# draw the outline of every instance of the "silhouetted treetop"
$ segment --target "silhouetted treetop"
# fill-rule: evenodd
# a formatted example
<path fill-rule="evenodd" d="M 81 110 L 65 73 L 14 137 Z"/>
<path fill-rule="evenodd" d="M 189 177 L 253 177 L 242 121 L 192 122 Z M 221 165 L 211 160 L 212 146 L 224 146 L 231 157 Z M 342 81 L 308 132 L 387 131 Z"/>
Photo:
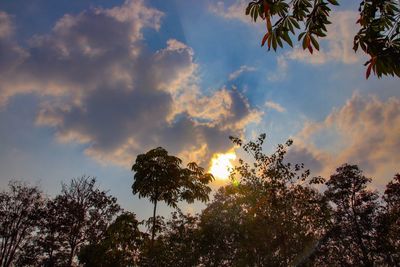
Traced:
<path fill-rule="evenodd" d="M 134 172 L 134 182 L 132 186 L 132 190 L 133 194 L 137 194 L 141 197 L 148 197 L 154 205 L 153 214 L 152 244 L 155 236 L 156 212 L 158 201 L 164 201 L 170 206 L 176 208 L 179 201 L 186 201 L 190 203 L 195 200 L 199 200 L 204 202 L 208 200 L 211 190 L 208 184 L 214 179 L 211 174 L 205 173 L 204 169 L 193 162 L 189 163 L 186 168 L 181 166 L 182 160 L 175 156 L 169 155 L 167 151 L 163 147 L 158 147 L 143 154 L 138 155 L 135 164 L 131 167 Z"/>

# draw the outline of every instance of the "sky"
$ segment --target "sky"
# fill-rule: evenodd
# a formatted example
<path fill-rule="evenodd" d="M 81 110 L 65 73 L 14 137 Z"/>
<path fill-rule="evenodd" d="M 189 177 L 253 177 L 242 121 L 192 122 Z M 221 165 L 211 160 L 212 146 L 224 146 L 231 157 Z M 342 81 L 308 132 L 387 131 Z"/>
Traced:
<path fill-rule="evenodd" d="M 352 51 L 352 39 L 357 30 L 357 1 L 347 1 L 333 11 L 327 37 L 321 41 L 321 50 L 312 56 L 297 46 L 293 49 L 286 47 L 275 52 L 259 46 L 265 30 L 263 22 L 253 23 L 244 14 L 245 0 L 224 1 L 98 0 L 2 0 L 0 4 L 0 188 L 6 190 L 9 179 L 22 180 L 39 186 L 51 197 L 59 192 L 61 182 L 84 175 L 97 177 L 100 187 L 117 197 L 120 205 L 144 218 L 152 215 L 149 201 L 132 196 L 133 174 L 130 169 L 137 155 L 159 146 L 180 157 L 186 162 L 195 161 L 208 169 L 214 154 L 232 152 L 245 157 L 227 138 L 231 135 L 249 140 L 267 132 L 266 152 L 292 137 L 295 143 L 288 153 L 288 160 L 295 163 L 303 162 L 316 175 L 327 177 L 342 163 L 358 164 L 373 181 L 372 187 L 380 190 L 399 170 L 400 152 L 400 86 L 398 78 L 389 77 L 365 79 L 365 55 Z M 197 206 L 186 206 L 186 211 L 195 211 Z M 160 212 L 168 213 L 165 205 Z"/>

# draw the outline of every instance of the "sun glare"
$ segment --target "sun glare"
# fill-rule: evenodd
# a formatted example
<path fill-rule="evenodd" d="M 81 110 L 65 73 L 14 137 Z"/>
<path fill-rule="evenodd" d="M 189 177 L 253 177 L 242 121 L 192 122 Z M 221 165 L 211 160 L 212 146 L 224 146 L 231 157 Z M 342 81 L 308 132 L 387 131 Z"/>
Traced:
<path fill-rule="evenodd" d="M 222 180 L 226 180 L 229 178 L 230 170 L 233 166 L 232 161 L 236 159 L 236 155 L 233 151 L 228 153 L 222 154 L 223 153 L 214 154 L 214 155 L 211 161 L 211 166 L 209 172 L 217 179 Z"/>

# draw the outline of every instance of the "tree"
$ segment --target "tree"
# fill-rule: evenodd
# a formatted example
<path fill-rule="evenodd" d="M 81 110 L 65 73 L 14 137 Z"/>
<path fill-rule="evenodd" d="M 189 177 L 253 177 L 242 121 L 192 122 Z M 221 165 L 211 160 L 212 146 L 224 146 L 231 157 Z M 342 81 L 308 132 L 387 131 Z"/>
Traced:
<path fill-rule="evenodd" d="M 57 233 L 57 238 L 64 245 L 61 249 L 66 255 L 67 260 L 63 265 L 72 266 L 75 258 L 82 245 L 92 242 L 98 241 L 103 235 L 113 218 L 120 210 L 120 208 L 116 201 L 116 198 L 109 195 L 104 191 L 99 190 L 96 186 L 96 179 L 92 177 L 83 176 L 71 180 L 70 184 L 63 184 L 61 194 L 56 197 L 54 203 L 57 211 L 56 220 L 58 222 Z"/>
<path fill-rule="evenodd" d="M 45 201 L 40 190 L 36 187 L 31 187 L 19 182 L 10 182 L 8 192 L 0 192 L 0 266 L 8 267 L 9 266 L 13 266 L 24 248 L 31 240 L 34 234 L 35 228 L 39 221 Z"/>
<path fill-rule="evenodd" d="M 287 149 L 293 142 L 288 141 L 287 146 L 279 145 L 276 151 L 271 155 L 264 154 L 262 146 L 266 137 L 264 133 L 254 142 L 243 143 L 239 138 L 231 138 L 234 143 L 240 146 L 253 157 L 253 161 L 249 163 L 239 160 L 239 165 L 235 167 L 232 177 L 235 182 L 220 189 L 213 200 L 201 214 L 199 222 L 201 263 L 205 266 L 294 266 L 298 264 L 324 233 L 325 225 L 328 219 L 329 209 L 324 197 L 316 190 L 311 187 L 308 183 L 322 182 L 320 178 L 309 178 L 309 172 L 303 169 L 301 165 L 295 165 L 285 162 L 285 156 Z"/>
<path fill-rule="evenodd" d="M 370 178 L 365 177 L 357 165 L 352 165 L 344 164 L 336 170 L 335 174 L 331 175 L 330 179 L 326 183 L 327 189 L 325 194 L 328 199 L 333 205 L 332 220 L 329 233 L 325 243 L 321 245 L 316 265 L 365 266 L 372 266 L 378 262 L 376 258 L 376 218 L 378 209 L 378 205 L 377 201 L 378 197 L 377 193 L 367 189 L 367 185 L 371 182 Z"/>
<path fill-rule="evenodd" d="M 63 251 L 64 243 L 60 236 L 59 229 L 63 222 L 59 220 L 59 211 L 54 199 L 47 199 L 39 218 L 36 223 L 35 233 L 21 249 L 21 252 L 16 262 L 16 266 L 41 266 L 50 267 L 63 265 L 67 260 L 67 254 Z"/>
<path fill-rule="evenodd" d="M 149 151 L 144 154 L 138 155 L 135 164 L 131 167 L 134 172 L 134 182 L 132 186 L 132 190 L 133 194 L 137 194 L 141 197 L 148 197 L 154 205 L 153 214 L 153 223 L 151 239 L 151 243 L 154 244 L 157 202 L 164 201 L 170 206 L 176 208 L 179 201 L 183 200 L 190 203 L 195 200 L 208 201 L 208 195 L 211 190 L 207 184 L 213 180 L 213 175 L 204 172 L 204 169 L 200 167 L 194 162 L 188 164 L 186 168 L 181 168 L 182 160 L 177 157 L 168 154 L 165 149 L 159 147 Z"/>
<path fill-rule="evenodd" d="M 303 49 L 308 49 L 312 55 L 314 49 L 319 50 L 319 46 L 318 39 L 327 36 L 327 25 L 330 24 L 329 18 L 332 6 L 339 3 L 335 0 L 251 0 L 246 9 L 246 15 L 250 15 L 255 22 L 258 17 L 266 21 L 266 32 L 260 45 L 264 46 L 267 42 L 268 50 L 272 47 L 275 51 L 278 46 L 283 47 L 283 40 L 293 48 L 293 43 L 290 35 L 294 35 L 302 44 Z M 360 16 L 357 22 L 361 28 L 354 38 L 354 50 L 357 51 L 359 47 L 371 58 L 364 64 L 367 66 L 366 77 L 368 78 L 372 70 L 379 78 L 383 75 L 400 76 L 400 2 L 397 0 L 362 0 L 359 7 Z M 275 21 L 274 25 L 271 21 Z"/>
<path fill-rule="evenodd" d="M 200 243 L 198 239 L 198 216 L 193 216 L 189 214 L 184 214 L 179 209 L 171 214 L 171 218 L 164 223 L 162 231 L 155 241 L 154 246 L 151 251 L 145 248 L 143 258 L 139 266 L 149 266 L 146 253 L 150 253 L 153 258 L 152 264 L 156 266 L 199 266 L 199 247 Z"/>
<path fill-rule="evenodd" d="M 116 220 L 109 226 L 102 239 L 98 242 L 86 245 L 81 250 L 79 254 L 79 261 L 88 267 L 92 266 L 105 267 L 114 267 L 137 266 L 140 254 L 140 249 L 143 242 L 143 236 L 138 227 L 139 223 L 136 219 L 135 214 L 126 212 L 116 218 Z"/>
<path fill-rule="evenodd" d="M 396 174 L 393 179 L 393 180 L 388 183 L 383 197 L 384 205 L 381 210 L 378 219 L 377 236 L 378 234 L 378 249 L 384 262 L 391 266 L 395 266 L 399 264 L 400 260 L 400 174 Z"/>

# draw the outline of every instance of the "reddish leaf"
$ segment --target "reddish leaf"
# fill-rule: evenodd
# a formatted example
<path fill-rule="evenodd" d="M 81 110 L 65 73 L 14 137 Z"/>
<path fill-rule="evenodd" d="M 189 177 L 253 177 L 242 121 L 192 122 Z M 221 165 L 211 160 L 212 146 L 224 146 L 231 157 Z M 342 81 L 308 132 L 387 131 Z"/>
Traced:
<path fill-rule="evenodd" d="M 261 46 L 264 46 L 267 39 L 268 39 L 269 33 L 267 32 L 264 36 L 262 40 Z"/>
<path fill-rule="evenodd" d="M 309 47 L 307 47 L 310 53 L 313 54 L 313 49 L 310 43 L 308 46 Z"/>

